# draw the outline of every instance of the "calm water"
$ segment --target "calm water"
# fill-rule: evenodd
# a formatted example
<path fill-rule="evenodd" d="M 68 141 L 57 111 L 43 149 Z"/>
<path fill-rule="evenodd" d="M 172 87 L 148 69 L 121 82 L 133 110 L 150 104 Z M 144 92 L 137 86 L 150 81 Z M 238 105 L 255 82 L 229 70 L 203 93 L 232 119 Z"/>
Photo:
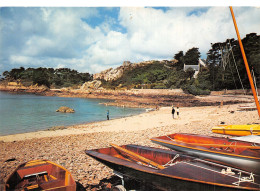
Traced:
<path fill-rule="evenodd" d="M 106 102 L 108 100 L 94 99 L 72 98 L 54 97 L 38 96 L 34 95 L 22 94 L 12 94 L 0 91 L 0 135 L 16 134 L 19 133 L 29 132 L 46 129 L 55 126 L 65 126 L 89 122 L 106 120 L 107 109 L 110 114 L 110 119 L 123 117 L 138 114 L 144 112 L 144 109 L 128 108 L 117 107 L 111 106 L 106 106 L 99 103 Z M 67 106 L 73 108 L 75 111 L 75 113 L 60 113 L 55 111 L 61 106 Z"/>

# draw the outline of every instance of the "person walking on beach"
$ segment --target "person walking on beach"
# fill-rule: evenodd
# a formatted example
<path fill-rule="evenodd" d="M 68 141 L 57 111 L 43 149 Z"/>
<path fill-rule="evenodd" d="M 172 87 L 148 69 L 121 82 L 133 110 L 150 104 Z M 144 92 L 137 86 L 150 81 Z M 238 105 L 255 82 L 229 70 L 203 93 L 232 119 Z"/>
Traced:
<path fill-rule="evenodd" d="M 107 110 L 107 120 L 109 120 L 109 110 Z"/>
<path fill-rule="evenodd" d="M 179 118 L 179 108 L 178 106 L 176 110 L 177 114 L 177 118 Z"/>
<path fill-rule="evenodd" d="M 174 115 L 175 111 L 174 106 L 172 106 L 172 116 L 174 120 Z"/>

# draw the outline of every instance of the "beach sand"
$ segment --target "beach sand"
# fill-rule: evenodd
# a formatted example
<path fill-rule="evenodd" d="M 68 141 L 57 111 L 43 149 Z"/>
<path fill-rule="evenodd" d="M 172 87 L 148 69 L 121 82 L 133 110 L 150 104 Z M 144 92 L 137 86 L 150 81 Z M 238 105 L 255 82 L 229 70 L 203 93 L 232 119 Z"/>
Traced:
<path fill-rule="evenodd" d="M 173 119 L 171 113 L 171 107 L 163 107 L 156 111 L 152 111 L 134 116 L 106 121 L 92 123 L 72 126 L 62 130 L 47 131 L 43 131 L 20 134 L 4 136 L 0 137 L 0 179 L 6 180 L 7 176 L 20 164 L 29 160 L 42 159 L 46 159 L 62 165 L 70 171 L 77 182 L 84 186 L 86 190 L 90 189 L 89 185 L 94 185 L 99 183 L 103 178 L 109 178 L 113 175 L 112 170 L 99 163 L 86 155 L 84 151 L 90 149 L 108 147 L 110 143 L 121 145 L 128 144 L 137 144 L 157 147 L 161 147 L 154 144 L 150 141 L 152 137 L 175 133 L 191 133 L 207 135 L 224 136 L 211 133 L 211 128 L 223 122 L 226 124 L 241 124 L 260 123 L 257 111 L 245 111 L 241 112 L 237 110 L 238 104 L 234 105 L 214 106 L 192 107 L 186 107 L 180 108 L 180 117 Z"/>

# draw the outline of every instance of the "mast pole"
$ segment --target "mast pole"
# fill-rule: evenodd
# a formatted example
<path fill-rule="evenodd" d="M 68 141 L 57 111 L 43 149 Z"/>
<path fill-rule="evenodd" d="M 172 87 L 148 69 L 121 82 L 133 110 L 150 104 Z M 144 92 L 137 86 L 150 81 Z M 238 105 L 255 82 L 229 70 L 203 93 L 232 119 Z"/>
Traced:
<path fill-rule="evenodd" d="M 260 107 L 258 99 L 256 92 L 256 91 L 253 81 L 250 71 L 247 60 L 244 50 L 242 42 L 240 36 L 237 25 L 233 10 L 232 6 L 230 6 L 230 10 L 232 17 L 235 28 L 239 43 L 243 58 L 246 69 L 250 84 L 254 98 L 255 102 L 258 112 L 259 118 L 260 116 Z"/>

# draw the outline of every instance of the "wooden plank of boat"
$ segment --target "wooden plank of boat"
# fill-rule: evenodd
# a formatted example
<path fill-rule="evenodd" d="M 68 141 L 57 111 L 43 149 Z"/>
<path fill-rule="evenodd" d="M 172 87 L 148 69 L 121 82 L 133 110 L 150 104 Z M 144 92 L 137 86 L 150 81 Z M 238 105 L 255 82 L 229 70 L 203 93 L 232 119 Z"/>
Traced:
<path fill-rule="evenodd" d="M 17 167 L 14 171 L 7 179 L 5 186 L 5 191 L 18 190 L 32 190 L 37 189 L 37 190 L 60 191 L 76 191 L 76 184 L 71 174 L 68 170 L 61 166 L 50 161 L 44 160 L 33 160 L 22 164 Z"/>
<path fill-rule="evenodd" d="M 214 133 L 221 134 L 237 136 L 255 135 L 256 135 L 260 134 L 260 125 L 258 124 L 249 124 L 247 125 L 219 125 L 215 127 L 212 128 L 212 132 Z"/>
<path fill-rule="evenodd" d="M 159 169 L 163 169 L 166 167 L 163 167 L 163 166 L 159 164 L 154 162 L 154 161 L 147 159 L 146 158 L 139 155 L 135 153 L 121 147 L 115 144 L 109 144 L 113 147 L 127 154 L 128 156 L 136 158 L 142 161 L 143 162 L 148 163 L 146 164 L 151 165 Z"/>
<path fill-rule="evenodd" d="M 178 133 L 170 135 L 152 138 L 152 142 L 156 143 L 174 150 L 187 153 L 187 154 L 202 158 L 208 160 L 210 160 L 231 166 L 236 167 L 259 174 L 260 174 L 260 150 L 256 150 L 250 149 L 253 143 L 241 141 L 232 140 L 225 138 L 206 136 L 191 134 L 185 134 Z M 260 147 L 257 144 L 255 148 Z M 231 145 L 237 145 L 233 147 Z"/>
<path fill-rule="evenodd" d="M 129 160 L 127 156 L 118 149 L 111 147 L 91 150 L 87 150 L 86 154 L 116 171 L 121 173 L 125 177 L 132 178 L 149 184 L 161 189 L 168 190 L 229 190 L 259 190 L 260 186 L 260 176 L 248 172 L 207 161 L 206 161 L 189 156 L 181 154 L 175 151 L 161 149 L 134 145 L 125 145 L 120 147 L 163 166 L 164 166 L 164 169 L 158 169 L 153 166 Z"/>

